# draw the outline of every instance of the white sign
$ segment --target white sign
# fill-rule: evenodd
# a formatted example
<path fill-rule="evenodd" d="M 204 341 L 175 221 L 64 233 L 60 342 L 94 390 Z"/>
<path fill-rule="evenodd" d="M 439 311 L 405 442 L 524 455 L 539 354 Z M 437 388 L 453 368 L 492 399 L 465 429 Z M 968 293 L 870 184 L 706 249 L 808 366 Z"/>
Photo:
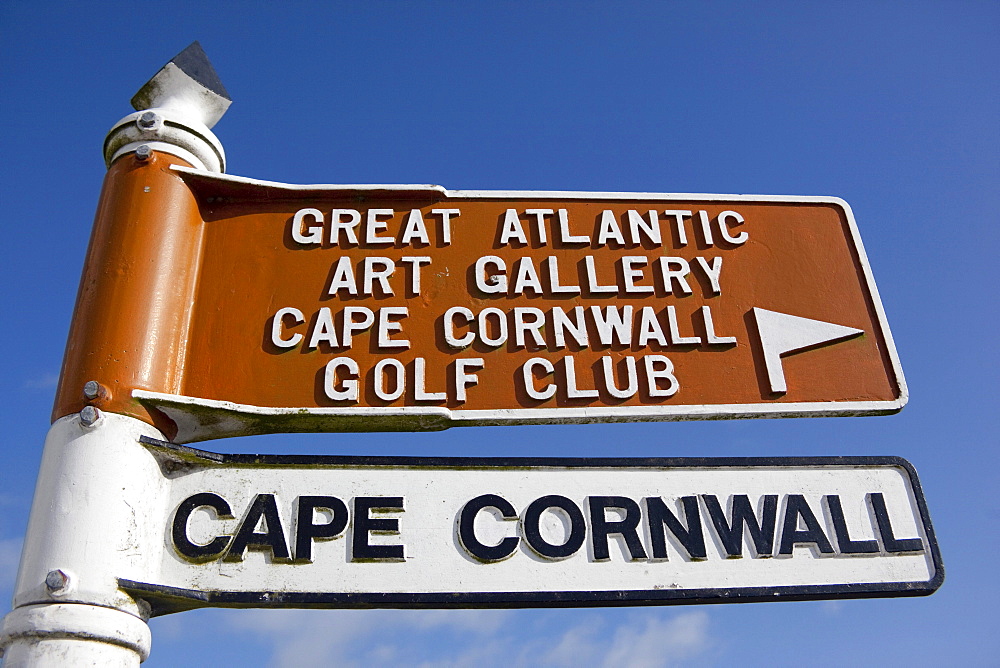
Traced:
<path fill-rule="evenodd" d="M 119 581 L 123 589 L 153 602 L 154 615 L 202 605 L 360 607 L 436 607 L 601 605 L 932 594 L 943 578 L 937 547 L 913 468 L 900 458 L 594 459 L 481 459 L 218 455 L 142 438 L 170 474 L 169 505 L 148 534 L 164 539 L 151 572 Z"/>

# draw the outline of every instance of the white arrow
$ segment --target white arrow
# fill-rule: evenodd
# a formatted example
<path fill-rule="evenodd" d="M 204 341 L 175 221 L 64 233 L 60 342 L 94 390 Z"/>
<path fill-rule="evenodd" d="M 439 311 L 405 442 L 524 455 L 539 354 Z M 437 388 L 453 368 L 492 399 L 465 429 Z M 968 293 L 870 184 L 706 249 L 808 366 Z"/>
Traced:
<path fill-rule="evenodd" d="M 835 342 L 864 333 L 863 330 L 754 307 L 752 311 L 756 322 L 767 372 L 772 392 L 784 394 L 787 390 L 781 357 L 790 353 L 821 344 Z"/>

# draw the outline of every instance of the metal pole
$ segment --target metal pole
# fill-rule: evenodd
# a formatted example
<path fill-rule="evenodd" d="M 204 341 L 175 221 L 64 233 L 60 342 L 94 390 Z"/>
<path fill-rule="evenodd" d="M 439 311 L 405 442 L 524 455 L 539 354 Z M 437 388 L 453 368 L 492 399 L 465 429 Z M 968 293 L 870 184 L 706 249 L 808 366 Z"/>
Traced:
<path fill-rule="evenodd" d="M 11 611 L 0 628 L 0 652 L 8 668 L 62 665 L 116 667 L 137 666 L 150 652 L 149 605 L 119 589 L 119 578 L 141 581 L 165 558 L 163 538 L 146 519 L 167 514 L 169 480 L 149 451 L 138 443 L 141 435 L 167 441 L 175 425 L 114 388 L 172 384 L 182 376 L 188 315 L 201 254 L 201 227 L 196 204 L 169 168 L 178 163 L 220 173 L 225 167 L 223 147 L 210 130 L 231 102 L 200 46 L 195 42 L 161 69 L 131 100 L 137 111 L 116 123 L 105 140 L 104 153 L 109 168 L 91 239 L 49 431 L 44 448 Z"/>
<path fill-rule="evenodd" d="M 162 543 L 162 537 L 152 533 L 144 519 L 166 511 L 167 483 L 153 457 L 137 442 L 140 435 L 163 437 L 157 429 L 135 418 L 93 410 L 60 419 L 51 426 L 46 442 L 17 581 L 14 608 L 5 618 L 0 639 L 7 667 L 65 665 L 136 666 L 149 655 L 151 639 L 147 624 L 149 607 L 118 589 L 118 578 L 147 572 L 161 556 L 161 550 L 150 549 Z"/>

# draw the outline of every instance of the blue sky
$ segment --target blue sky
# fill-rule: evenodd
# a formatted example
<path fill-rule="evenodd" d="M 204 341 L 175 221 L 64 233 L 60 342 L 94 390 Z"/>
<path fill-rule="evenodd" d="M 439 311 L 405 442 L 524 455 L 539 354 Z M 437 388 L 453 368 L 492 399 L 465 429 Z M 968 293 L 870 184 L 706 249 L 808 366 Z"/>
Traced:
<path fill-rule="evenodd" d="M 154 620 L 151 666 L 237 664 L 252 666 L 412 664 L 443 665 L 615 665 L 834 664 L 995 665 L 1000 655 L 993 602 L 1000 593 L 997 482 L 998 450 L 996 262 L 1000 200 L 1000 6 L 993 2 L 742 3 L 580 3 L 34 2 L 0 2 L 0 228 L 3 232 L 2 318 L 7 347 L 0 364 L 5 393 L 0 496 L 0 600 L 9 600 L 72 308 L 104 168 L 100 147 L 110 125 L 131 111 L 127 100 L 159 67 L 195 39 L 200 40 L 235 102 L 215 130 L 227 150 L 230 174 L 294 183 L 434 183 L 456 189 L 602 190 L 840 196 L 854 209 L 908 382 L 912 399 L 902 413 L 892 417 L 464 429 L 428 434 L 272 436 L 213 443 L 214 450 L 340 454 L 666 456 L 896 455 L 909 459 L 919 472 L 946 568 L 945 585 L 930 598 L 593 610 L 465 611 L 196 611 Z"/>

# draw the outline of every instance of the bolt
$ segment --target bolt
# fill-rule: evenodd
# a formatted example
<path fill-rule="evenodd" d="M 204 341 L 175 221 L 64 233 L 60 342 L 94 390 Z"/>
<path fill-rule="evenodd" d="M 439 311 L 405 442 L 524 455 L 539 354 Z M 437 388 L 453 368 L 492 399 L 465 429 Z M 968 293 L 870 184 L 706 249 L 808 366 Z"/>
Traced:
<path fill-rule="evenodd" d="M 49 572 L 46 576 L 45 581 L 46 587 L 50 593 L 56 593 L 65 590 L 68 586 L 70 579 L 69 575 L 65 572 L 57 569 Z"/>
<path fill-rule="evenodd" d="M 143 144 L 136 148 L 135 153 L 136 157 L 141 161 L 145 161 L 149 159 L 152 155 L 152 151 L 149 145 Z"/>
<path fill-rule="evenodd" d="M 151 111 L 147 111 L 138 116 L 137 123 L 140 129 L 151 130 L 155 128 L 160 119 L 158 115 Z"/>
<path fill-rule="evenodd" d="M 83 395 L 89 400 L 95 400 L 103 394 L 103 389 L 100 383 L 93 380 L 91 380 L 86 382 L 83 388 Z"/>
<path fill-rule="evenodd" d="M 492 285 L 499 285 L 501 280 L 499 275 L 489 275 L 486 280 L 487 284 Z"/>
<path fill-rule="evenodd" d="M 88 427 L 92 426 L 100 419 L 101 415 L 100 410 L 93 406 L 86 406 L 79 412 L 79 417 L 83 425 Z"/>

